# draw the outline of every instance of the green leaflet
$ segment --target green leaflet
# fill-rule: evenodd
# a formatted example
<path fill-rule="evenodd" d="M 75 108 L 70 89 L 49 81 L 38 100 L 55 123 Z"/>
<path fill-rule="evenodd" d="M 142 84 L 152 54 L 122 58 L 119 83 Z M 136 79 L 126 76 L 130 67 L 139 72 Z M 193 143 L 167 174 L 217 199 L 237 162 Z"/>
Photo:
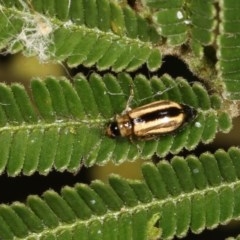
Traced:
<path fill-rule="evenodd" d="M 222 78 L 225 85 L 226 95 L 227 99 L 238 100 L 240 99 L 239 90 L 239 68 L 240 64 L 238 56 L 239 48 L 239 38 L 238 34 L 240 29 L 237 23 L 238 19 L 236 13 L 240 8 L 239 4 L 232 1 L 228 1 L 224 0 L 226 1 L 221 2 L 221 15 L 223 16 L 223 20 L 220 25 L 221 29 L 220 35 L 218 36 L 218 40 L 219 48 L 217 53 L 219 57 L 218 68 L 219 73 Z"/>
<path fill-rule="evenodd" d="M 191 15 L 191 22 L 193 27 L 191 32 L 192 36 L 192 44 L 201 43 L 199 44 L 205 45 L 209 45 L 213 42 L 214 38 L 212 32 L 216 27 L 215 16 L 216 18 L 216 11 L 214 6 L 213 1 L 209 0 L 210 1 L 205 1 L 204 3 L 201 1 L 191 1 L 190 7 Z"/>
<path fill-rule="evenodd" d="M 147 239 L 151 236 L 167 239 L 175 237 L 183 237 L 190 230 L 196 233 L 202 232 L 205 227 L 214 228 L 234 218 L 239 218 L 240 181 L 235 173 L 237 169 L 234 163 L 239 160 L 240 148 L 231 148 L 226 152 L 220 149 L 213 154 L 207 153 L 200 154 L 200 159 L 194 156 L 189 156 L 185 158 L 175 157 L 169 162 L 163 161 L 156 165 L 149 163 L 144 164 L 142 168 L 144 179 L 140 181 L 127 180 L 113 174 L 109 179 L 110 186 L 98 180 L 93 182 L 90 186 L 82 184 L 77 184 L 73 187 L 64 187 L 59 194 L 51 190 L 46 191 L 41 197 L 29 196 L 26 204 L 16 202 L 10 205 L 0 205 L 0 238 L 5 239 L 38 239 L 41 234 L 41 239 L 50 238 L 62 239 L 66 237 L 71 240 L 83 235 L 83 239 L 92 239 L 100 235 L 102 239 L 140 239 Z M 204 185 L 202 179 L 206 179 Z"/>
<path fill-rule="evenodd" d="M 184 21 L 186 17 L 183 15 L 185 14 L 181 7 L 180 9 L 164 9 L 164 11 L 159 11 L 154 14 L 153 18 L 155 22 L 159 28 L 159 31 L 163 36 L 168 38 L 168 43 L 171 45 L 180 45 L 184 43 L 187 39 L 187 25 Z"/>
<path fill-rule="evenodd" d="M 169 45 L 180 45 L 184 43 L 188 40 L 188 33 L 191 37 L 190 44 L 194 53 L 198 56 L 203 56 L 203 46 L 209 45 L 213 43 L 215 36 L 213 32 L 216 27 L 216 14 L 217 10 L 215 8 L 214 1 L 210 0 L 204 1 L 204 2 L 196 0 L 197 1 L 192 1 L 188 4 L 181 0 L 167 1 L 162 1 L 149 0 L 145 1 L 146 7 L 148 7 L 153 14 L 152 18 L 154 22 L 156 28 L 160 35 L 166 37 Z"/>
<path fill-rule="evenodd" d="M 96 73 L 89 75 L 89 81 L 82 75 L 77 76 L 72 85 L 67 79 L 57 79 L 50 77 L 45 80 L 34 79 L 31 83 L 31 98 L 35 102 L 31 102 L 30 98 L 23 87 L 17 83 L 9 87 L 1 83 L 0 90 L 1 101 L 0 110 L 0 120 L 2 124 L 0 128 L 0 151 L 2 155 L 0 161 L 1 172 L 6 170 L 9 175 L 14 176 L 22 173 L 30 175 L 37 171 L 45 175 L 54 168 L 59 171 L 66 170 L 76 172 L 82 164 L 89 166 L 96 164 L 103 165 L 110 160 L 117 163 L 138 158 L 147 159 L 151 158 L 154 154 L 163 157 L 170 152 L 176 154 L 184 148 L 193 149 L 201 142 L 211 142 L 218 131 L 228 132 L 231 127 L 231 120 L 228 114 L 220 108 L 221 102 L 217 95 L 209 96 L 202 85 L 195 83 L 191 86 L 181 78 L 174 80 L 166 75 L 161 78 L 154 77 L 148 81 L 144 75 L 138 75 L 133 79 L 127 73 L 121 73 L 116 77 L 108 73 L 102 77 Z M 198 111 L 197 118 L 175 133 L 147 141 L 130 140 L 126 138 L 112 139 L 105 135 L 106 125 L 113 119 L 116 114 L 120 114 L 125 110 L 131 89 L 133 90 L 134 97 L 130 104 L 132 108 L 157 100 L 168 99 L 194 107 Z M 192 97 L 187 98 L 185 94 Z"/>

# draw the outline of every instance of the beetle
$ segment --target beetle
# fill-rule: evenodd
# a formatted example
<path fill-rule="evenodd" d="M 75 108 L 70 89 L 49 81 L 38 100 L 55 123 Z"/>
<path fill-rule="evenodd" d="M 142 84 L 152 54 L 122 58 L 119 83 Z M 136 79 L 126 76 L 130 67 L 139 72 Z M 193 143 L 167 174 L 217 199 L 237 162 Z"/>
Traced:
<path fill-rule="evenodd" d="M 196 110 L 188 105 L 180 104 L 176 102 L 168 100 L 160 100 L 136 108 L 131 110 L 127 111 L 121 115 L 116 115 L 113 121 L 108 124 L 106 131 L 106 135 L 112 138 L 121 137 L 135 138 L 144 139 L 151 139 L 161 135 L 165 135 L 167 134 L 174 133 L 187 123 L 194 119 L 196 115 Z"/>

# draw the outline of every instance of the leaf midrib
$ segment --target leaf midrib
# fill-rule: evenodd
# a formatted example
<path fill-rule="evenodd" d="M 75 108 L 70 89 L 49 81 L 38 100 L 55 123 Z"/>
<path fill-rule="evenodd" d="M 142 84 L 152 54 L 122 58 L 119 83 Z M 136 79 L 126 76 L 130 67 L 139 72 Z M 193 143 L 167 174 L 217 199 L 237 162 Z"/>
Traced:
<path fill-rule="evenodd" d="M 76 127 L 86 126 L 95 127 L 99 127 L 99 128 L 106 124 L 106 119 L 100 118 L 95 118 L 94 120 L 92 119 L 83 119 L 72 121 L 73 120 L 69 121 L 63 120 L 60 119 L 50 123 L 45 121 L 40 121 L 36 123 L 32 124 L 29 124 L 25 122 L 20 124 L 20 125 L 7 124 L 6 126 L 0 127 L 0 133 L 5 131 L 9 131 L 13 132 L 21 130 L 26 130 L 43 129 L 58 128 L 62 128 L 69 127 L 67 128 Z"/>

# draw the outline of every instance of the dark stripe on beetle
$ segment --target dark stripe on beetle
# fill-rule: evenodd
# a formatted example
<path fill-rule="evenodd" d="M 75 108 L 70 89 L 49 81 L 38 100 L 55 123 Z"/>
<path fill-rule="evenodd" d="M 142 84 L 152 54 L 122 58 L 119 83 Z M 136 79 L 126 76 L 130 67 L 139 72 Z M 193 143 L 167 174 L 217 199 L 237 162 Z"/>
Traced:
<path fill-rule="evenodd" d="M 141 115 L 141 117 L 133 119 L 134 123 L 144 122 L 153 121 L 154 121 L 161 118 L 167 117 L 171 118 L 172 117 L 178 116 L 180 114 L 185 112 L 181 109 L 174 107 L 169 107 L 171 108 L 167 108 L 159 110 L 152 112 L 146 113 L 148 114 Z"/>
<path fill-rule="evenodd" d="M 164 108 L 168 107 L 172 105 L 173 105 L 173 103 L 169 101 L 165 100 L 160 100 L 162 101 L 158 101 L 144 105 L 136 108 L 131 111 L 137 111 L 147 109 L 151 109 L 153 106 L 153 108 L 156 107 L 160 107 L 164 106 Z"/>

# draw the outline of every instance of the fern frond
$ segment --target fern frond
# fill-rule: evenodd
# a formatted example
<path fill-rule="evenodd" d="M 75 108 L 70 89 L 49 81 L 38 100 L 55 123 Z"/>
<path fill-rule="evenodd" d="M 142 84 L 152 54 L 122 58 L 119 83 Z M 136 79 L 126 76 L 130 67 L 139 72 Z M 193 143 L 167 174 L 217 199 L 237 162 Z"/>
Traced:
<path fill-rule="evenodd" d="M 220 24 L 220 28 L 221 30 L 220 34 L 218 38 L 218 42 L 219 46 L 218 53 L 219 60 L 218 65 L 219 74 L 223 80 L 225 85 L 225 94 L 228 99 L 236 100 L 240 100 L 240 74 L 239 69 L 240 65 L 239 54 L 239 32 L 238 19 L 236 19 L 236 12 L 240 11 L 240 6 L 238 3 L 231 1 L 225 1 L 227 0 L 221 2 L 221 12 L 222 20 Z"/>
<path fill-rule="evenodd" d="M 34 1 L 29 1 L 28 5 L 22 1 L 11 2 L 9 6 L 8 1 L 3 0 L 1 3 L 1 19 L 0 27 L 2 30 L 0 35 L 1 43 L 1 49 L 6 48 L 8 52 L 18 52 L 21 48 L 25 54 L 36 55 L 42 60 L 66 61 L 71 68 L 81 64 L 89 67 L 95 65 L 101 70 L 112 68 L 114 71 L 118 72 L 124 70 L 131 71 L 136 69 L 146 62 L 150 70 L 155 70 L 161 66 L 161 56 L 160 49 L 154 45 L 159 41 L 160 37 L 148 21 L 139 15 L 129 7 L 121 7 L 115 1 L 99 0 L 93 0 L 51 1 L 51 5 L 44 0 Z"/>
<path fill-rule="evenodd" d="M 29 196 L 26 205 L 16 202 L 9 206 L 2 204 L 0 208 L 0 239 L 30 239 L 45 238 L 50 236 L 61 240 L 63 236 L 71 238 L 79 235 L 85 239 L 92 239 L 97 236 L 103 239 L 106 235 L 115 239 L 149 239 L 151 234 L 154 234 L 154 238 L 171 239 L 175 236 L 182 237 L 190 230 L 198 234 L 205 228 L 214 228 L 220 224 L 225 224 L 231 220 L 239 218 L 240 214 L 239 200 L 240 196 L 239 168 L 240 158 L 240 149 L 232 147 L 226 152 L 218 149 L 214 154 L 206 153 L 202 154 L 199 159 L 195 156 L 191 155 L 185 158 L 175 156 L 170 162 L 162 161 L 156 166 L 150 162 L 143 165 L 143 181 L 127 180 L 115 175 L 111 176 L 107 185 L 98 180 L 94 181 L 91 185 L 77 184 L 73 187 L 64 187 L 59 194 L 51 190 L 45 192 L 41 198 L 37 196 Z"/>
<path fill-rule="evenodd" d="M 34 79 L 31 84 L 32 103 L 24 88 L 17 83 L 9 87 L 4 84 L 0 84 L 0 150 L 2 154 L 0 160 L 1 172 L 5 171 L 12 176 L 22 173 L 29 175 L 36 171 L 46 175 L 52 168 L 59 170 L 77 171 L 81 164 L 90 166 L 96 163 L 101 165 L 111 160 L 117 163 L 138 158 L 148 159 L 155 153 L 163 158 L 168 152 L 177 153 L 184 148 L 191 149 L 195 148 L 200 141 L 206 143 L 211 142 L 218 131 L 228 132 L 231 127 L 231 120 L 226 112 L 221 107 L 220 98 L 216 95 L 210 98 L 203 86 L 196 82 L 191 86 L 182 78 L 175 80 L 166 75 L 161 78 L 153 77 L 150 81 L 142 75 L 137 75 L 134 80 L 128 74 L 122 73 L 116 77 L 108 73 L 102 77 L 93 73 L 88 80 L 82 75 L 78 75 L 73 84 L 64 79 L 57 80 L 51 76 L 44 81 Z M 137 141 L 131 142 L 127 139 L 110 139 L 105 133 L 107 123 L 113 120 L 114 114 L 120 114 L 126 107 L 132 85 L 134 92 L 134 98 L 130 107 L 136 107 L 155 100 L 168 99 L 194 107 L 198 113 L 196 119 L 184 127 L 181 131 L 149 141 Z"/>

